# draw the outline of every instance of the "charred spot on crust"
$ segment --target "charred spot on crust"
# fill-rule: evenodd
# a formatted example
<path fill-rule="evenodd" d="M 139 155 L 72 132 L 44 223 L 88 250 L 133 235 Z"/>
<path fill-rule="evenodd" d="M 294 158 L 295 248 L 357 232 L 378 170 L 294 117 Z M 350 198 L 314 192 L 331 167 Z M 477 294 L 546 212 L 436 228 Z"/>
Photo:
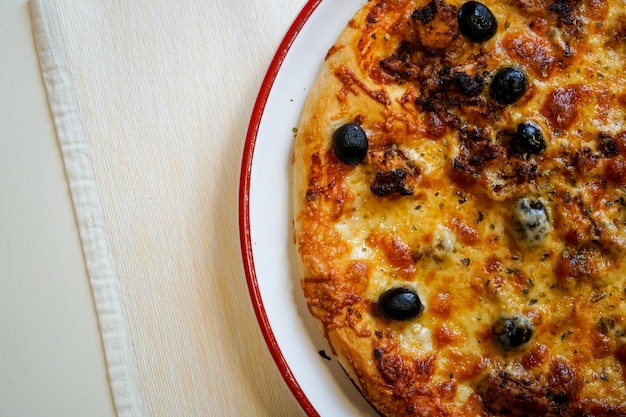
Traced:
<path fill-rule="evenodd" d="M 407 172 L 404 168 L 400 168 L 385 172 L 378 171 L 374 181 L 370 188 L 375 195 L 381 197 L 397 193 L 404 196 L 413 194 L 413 189 L 408 187 L 404 183 L 404 181 L 407 176 Z"/>
<path fill-rule="evenodd" d="M 457 174 L 464 173 L 461 177 L 478 178 L 482 175 L 487 162 L 504 157 L 505 151 L 502 146 L 492 143 L 488 135 L 483 129 L 477 128 L 467 128 L 459 131 L 460 146 L 459 147 L 460 151 L 458 156 L 453 159 L 452 164 L 453 169 Z"/>
<path fill-rule="evenodd" d="M 399 79 L 408 81 L 417 79 L 419 72 L 419 67 L 415 63 L 411 61 L 410 57 L 413 51 L 413 47 L 411 43 L 404 40 L 394 54 L 380 61 L 381 68 L 389 74 Z"/>
<path fill-rule="evenodd" d="M 485 85 L 485 80 L 477 71 L 478 65 L 462 65 L 454 67 L 444 66 L 437 74 L 441 84 L 442 90 L 450 90 L 451 87 L 454 87 L 464 95 L 468 97 L 474 97 L 479 95 L 483 92 Z M 449 96 L 448 101 L 450 102 Z"/>
<path fill-rule="evenodd" d="M 485 85 L 484 78 L 476 74 L 473 79 L 469 74 L 462 72 L 458 72 L 453 75 L 454 84 L 462 93 L 468 96 L 472 97 L 481 94 L 483 90 Z"/>
<path fill-rule="evenodd" d="M 549 11 L 555 13 L 558 17 L 559 21 L 569 25 L 573 24 L 575 22 L 575 18 L 573 14 L 573 8 L 570 0 L 557 0 L 547 7 Z"/>
<path fill-rule="evenodd" d="M 389 80 L 394 78 L 399 84 L 410 83 L 415 87 L 416 92 L 413 99 L 418 112 L 434 115 L 437 126 L 434 132 L 430 131 L 433 125 L 429 123 L 427 127 L 430 137 L 439 137 L 447 128 L 458 129 L 461 125 L 464 114 L 470 113 L 480 125 L 488 125 L 499 117 L 492 101 L 487 99 L 483 94 L 487 87 L 488 65 L 488 56 L 480 51 L 469 61 L 456 63 L 452 60 L 443 57 L 416 41 L 404 40 L 391 54 L 384 57 L 379 61 L 380 73 Z M 430 25 L 437 21 L 438 6 L 433 1 L 426 6 L 413 12 L 411 23 L 418 35 L 423 21 L 429 21 L 433 10 L 437 10 Z"/>
<path fill-rule="evenodd" d="M 500 198 L 508 195 L 512 197 L 526 186 L 536 180 L 539 174 L 539 162 L 532 158 L 527 160 L 521 157 L 507 158 L 507 147 L 510 141 L 510 132 L 500 132 L 496 137 L 492 139 L 488 129 L 469 126 L 460 128 L 458 135 L 459 141 L 458 154 L 453 158 L 449 167 L 449 175 L 454 182 L 463 187 L 478 185 L 489 194 L 496 195 Z"/>
<path fill-rule="evenodd" d="M 476 110 L 485 107 L 485 100 L 479 97 L 485 86 L 484 78 L 478 74 L 479 65 L 462 65 L 453 67 L 445 66 L 438 71 L 434 71 L 432 67 L 423 68 L 416 79 L 421 83 L 421 94 L 416 101 L 416 105 L 424 112 L 433 112 L 447 127 L 458 129 L 462 123 L 459 114 L 464 112 L 463 107 L 471 107 Z"/>
<path fill-rule="evenodd" d="M 409 159 L 405 153 L 394 145 L 371 149 L 369 157 L 370 164 L 375 167 L 377 171 L 370 188 L 373 194 L 379 197 L 389 196 L 394 194 L 398 194 L 402 196 L 412 195 L 419 176 L 420 171 L 413 161 Z"/>
<path fill-rule="evenodd" d="M 607 157 L 617 156 L 620 154 L 618 146 L 614 138 L 610 134 L 604 133 L 600 133 L 599 138 L 599 148 L 603 155 Z"/>
<path fill-rule="evenodd" d="M 577 405 L 582 387 L 582 379 L 570 365 L 560 359 L 553 359 L 550 364 L 546 379 L 543 383 L 527 371 L 518 363 L 514 364 L 506 369 L 494 370 L 481 381 L 477 389 L 487 410 L 497 414 L 518 417 L 534 417 L 570 415 L 579 415 L 577 414 L 568 414 L 580 405 Z"/>
<path fill-rule="evenodd" d="M 504 370 L 494 371 L 487 376 L 478 387 L 479 392 L 487 409 L 499 415 L 506 415 L 516 417 L 536 417 L 545 416 L 550 410 L 548 398 L 548 390 L 523 370 L 514 373 Z"/>
<path fill-rule="evenodd" d="M 415 9 L 412 14 L 411 17 L 413 21 L 418 21 L 422 24 L 425 25 L 433 21 L 436 12 L 435 7 L 435 2 L 430 2 L 425 6 L 421 8 Z"/>

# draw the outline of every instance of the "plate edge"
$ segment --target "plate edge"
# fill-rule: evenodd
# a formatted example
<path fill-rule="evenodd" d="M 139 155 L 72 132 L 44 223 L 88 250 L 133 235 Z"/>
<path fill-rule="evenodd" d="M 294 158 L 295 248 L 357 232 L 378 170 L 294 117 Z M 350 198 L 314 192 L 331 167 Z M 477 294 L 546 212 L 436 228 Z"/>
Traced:
<path fill-rule="evenodd" d="M 273 359 L 288 387 L 308 417 L 321 417 L 318 413 L 298 383 L 282 353 L 272 330 L 263 305 L 256 275 L 250 230 L 249 193 L 256 140 L 266 104 L 279 71 L 292 45 L 302 29 L 322 0 L 308 0 L 300 12 L 296 17 L 282 40 L 263 80 L 253 109 L 244 144 L 240 174 L 238 203 L 239 201 L 239 229 L 241 252 L 246 279 L 255 315 L 268 348 Z"/>

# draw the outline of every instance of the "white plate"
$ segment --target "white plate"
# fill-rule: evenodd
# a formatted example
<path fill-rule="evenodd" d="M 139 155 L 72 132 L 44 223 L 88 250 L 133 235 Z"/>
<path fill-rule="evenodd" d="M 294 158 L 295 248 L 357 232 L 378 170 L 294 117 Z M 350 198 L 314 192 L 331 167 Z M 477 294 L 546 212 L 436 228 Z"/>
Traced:
<path fill-rule="evenodd" d="M 363 4 L 363 0 L 310 0 L 298 16 L 281 44 L 267 73 L 255 105 L 246 140 L 241 170 L 239 197 L 239 221 L 243 261 L 253 305 L 266 342 L 277 365 L 287 384 L 308 416 L 337 417 L 346 416 L 373 417 L 378 415 L 354 387 L 334 358 L 329 361 L 318 352 L 323 351 L 330 356 L 331 351 L 309 315 L 299 284 L 299 275 L 292 236 L 292 160 L 294 133 L 309 89 L 321 67 L 324 57 L 351 17 Z"/>

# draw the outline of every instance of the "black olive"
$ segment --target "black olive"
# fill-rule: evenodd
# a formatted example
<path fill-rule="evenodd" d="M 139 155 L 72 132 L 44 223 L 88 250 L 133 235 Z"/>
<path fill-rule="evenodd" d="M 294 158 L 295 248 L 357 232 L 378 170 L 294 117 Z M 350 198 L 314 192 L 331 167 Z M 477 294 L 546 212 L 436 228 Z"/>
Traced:
<path fill-rule="evenodd" d="M 510 350 L 520 346 L 528 342 L 532 338 L 534 331 L 534 327 L 531 322 L 527 317 L 520 315 L 516 315 L 512 317 L 501 317 L 492 326 L 493 333 L 498 344 L 505 350 Z"/>
<path fill-rule="evenodd" d="M 334 133 L 332 139 L 332 144 L 335 155 L 341 161 L 350 165 L 355 165 L 361 162 L 366 156 L 368 148 L 368 142 L 367 137 L 363 129 L 357 123 L 347 123 L 338 128 Z"/>
<path fill-rule="evenodd" d="M 490 86 L 489 92 L 491 97 L 500 104 L 505 105 L 511 104 L 517 101 L 525 94 L 527 87 L 527 81 L 525 73 L 517 68 L 506 67 L 498 70 L 494 76 Z"/>
<path fill-rule="evenodd" d="M 513 211 L 513 228 L 516 233 L 517 241 L 528 245 L 533 246 L 541 244 L 550 231 L 550 222 L 546 208 L 542 201 L 538 200 L 532 200 L 526 196 L 516 201 Z"/>
<path fill-rule="evenodd" d="M 462 34 L 472 41 L 477 42 L 483 42 L 494 36 L 497 31 L 498 22 L 492 12 L 482 3 L 475 1 L 468 1 L 461 6 L 458 13 L 458 20 L 459 28 Z"/>
<path fill-rule="evenodd" d="M 546 142 L 540 127 L 536 124 L 532 122 L 526 122 L 518 125 L 516 133 L 511 138 L 511 147 L 515 152 L 520 153 L 538 154 L 545 150 L 546 146 Z"/>
<path fill-rule="evenodd" d="M 388 290 L 381 294 L 378 301 L 379 308 L 383 315 L 392 320 L 410 320 L 420 315 L 424 308 L 418 295 L 414 289 L 405 287 L 396 287 Z"/>

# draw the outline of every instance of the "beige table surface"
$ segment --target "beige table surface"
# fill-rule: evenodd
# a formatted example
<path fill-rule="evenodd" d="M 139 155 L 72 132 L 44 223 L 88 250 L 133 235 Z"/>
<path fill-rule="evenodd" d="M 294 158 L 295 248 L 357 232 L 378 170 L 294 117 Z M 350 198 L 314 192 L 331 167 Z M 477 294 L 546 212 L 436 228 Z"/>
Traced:
<path fill-rule="evenodd" d="M 55 417 L 91 416 L 111 417 L 116 415 L 107 377 L 105 359 L 92 295 L 63 164 L 47 102 L 34 44 L 27 0 L 0 0 L 0 417 L 36 416 Z M 287 415 L 303 415 L 284 383 L 275 386 L 275 396 L 282 399 L 282 408 L 275 408 L 270 404 L 256 415 Z M 266 364 L 272 361 L 264 346 L 260 344 L 259 353 Z M 273 380 L 282 382 L 277 372 Z M 222 415 L 233 415 L 225 408 Z"/>
<path fill-rule="evenodd" d="M 1 0 L 0 5 L 0 417 L 36 416 L 59 417 L 87 416 L 110 417 L 115 415 L 108 383 L 97 321 L 63 166 L 47 104 L 32 37 L 28 6 L 25 0 Z"/>

